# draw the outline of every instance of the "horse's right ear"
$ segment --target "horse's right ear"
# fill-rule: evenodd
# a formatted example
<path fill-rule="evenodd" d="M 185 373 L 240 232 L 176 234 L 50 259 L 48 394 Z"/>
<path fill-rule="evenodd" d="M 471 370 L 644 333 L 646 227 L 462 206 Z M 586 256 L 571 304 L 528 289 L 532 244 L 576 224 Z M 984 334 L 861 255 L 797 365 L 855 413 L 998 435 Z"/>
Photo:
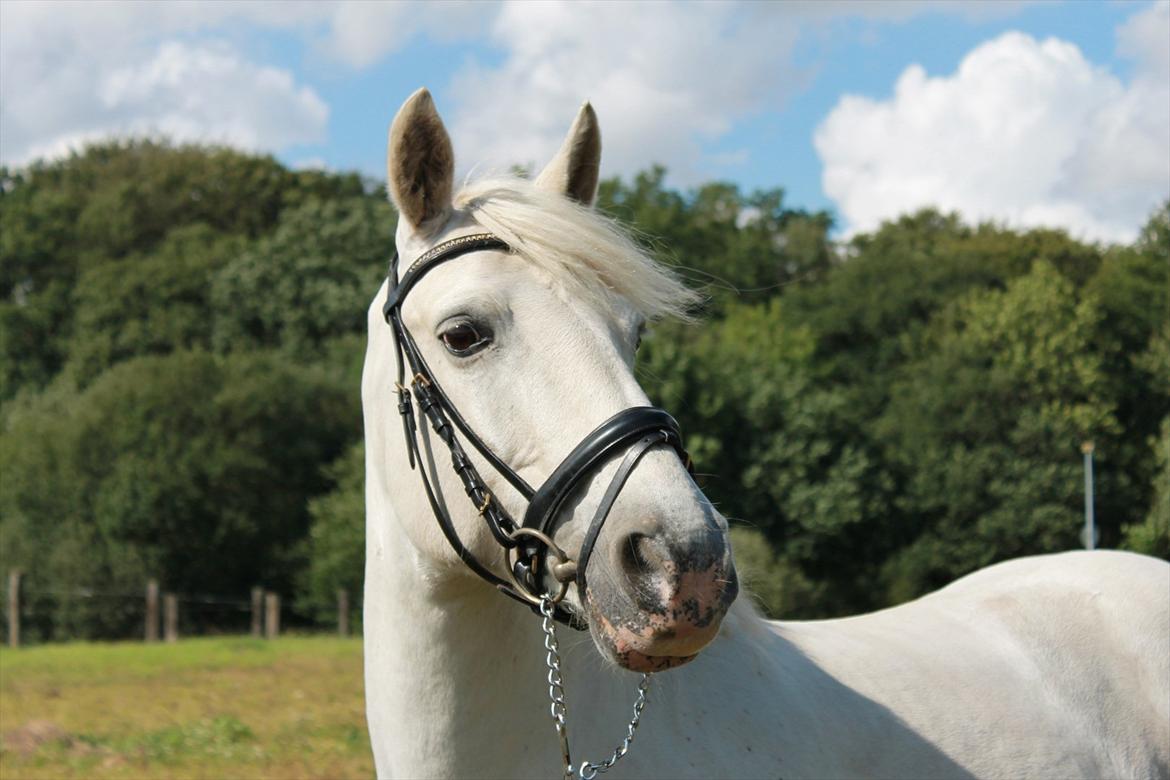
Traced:
<path fill-rule="evenodd" d="M 427 88 L 421 88 L 409 97 L 400 109 L 390 128 L 387 152 L 387 173 L 390 196 L 400 213 L 416 231 L 426 232 L 435 228 L 450 211 L 454 172 L 454 155 L 451 142 Z"/>

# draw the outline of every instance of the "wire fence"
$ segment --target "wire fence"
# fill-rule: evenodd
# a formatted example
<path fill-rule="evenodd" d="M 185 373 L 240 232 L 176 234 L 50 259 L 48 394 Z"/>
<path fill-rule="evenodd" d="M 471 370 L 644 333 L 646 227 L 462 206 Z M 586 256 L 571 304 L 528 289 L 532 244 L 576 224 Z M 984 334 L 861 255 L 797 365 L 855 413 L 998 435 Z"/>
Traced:
<path fill-rule="evenodd" d="M 272 639 L 288 628 L 300 632 L 332 631 L 348 637 L 352 626 L 360 626 L 360 603 L 343 589 L 337 589 L 334 602 L 290 598 L 256 585 L 245 595 L 162 591 L 157 580 L 148 580 L 140 590 L 53 586 L 14 570 L 8 573 L 3 622 L 3 642 L 9 647 L 57 641 L 84 640 L 112 640 L 175 641 L 180 637 L 239 634 Z"/>

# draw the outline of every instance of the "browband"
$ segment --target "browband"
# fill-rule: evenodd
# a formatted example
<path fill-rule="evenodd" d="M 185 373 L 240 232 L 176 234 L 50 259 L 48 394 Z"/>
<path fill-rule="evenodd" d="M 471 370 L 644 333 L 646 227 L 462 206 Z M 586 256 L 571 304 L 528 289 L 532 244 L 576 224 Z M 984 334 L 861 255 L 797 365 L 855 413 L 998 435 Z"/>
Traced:
<path fill-rule="evenodd" d="M 489 233 L 480 233 L 458 237 L 439 244 L 421 255 L 411 264 L 399 279 L 397 272 L 398 254 L 394 254 L 388 279 L 389 283 L 388 295 L 383 307 L 384 316 L 389 320 L 391 310 L 400 305 L 400 302 L 414 285 L 431 269 L 444 262 L 455 259 L 471 252 L 486 250 L 510 251 L 510 247 L 502 240 Z"/>

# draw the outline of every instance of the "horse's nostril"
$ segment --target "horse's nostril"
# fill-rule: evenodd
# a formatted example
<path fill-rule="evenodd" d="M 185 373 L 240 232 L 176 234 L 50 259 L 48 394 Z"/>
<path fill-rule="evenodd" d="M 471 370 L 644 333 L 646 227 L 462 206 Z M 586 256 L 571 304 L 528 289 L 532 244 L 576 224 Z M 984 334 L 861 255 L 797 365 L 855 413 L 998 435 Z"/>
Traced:
<path fill-rule="evenodd" d="M 633 586 L 631 597 L 643 607 L 660 607 L 662 579 L 666 572 L 667 552 L 660 541 L 644 533 L 628 533 L 618 546 L 618 563 L 629 585 Z"/>
<path fill-rule="evenodd" d="M 624 572 L 633 579 L 641 579 L 660 573 L 663 569 L 665 557 L 659 543 L 645 533 L 631 533 L 623 540 L 619 549 L 620 563 Z"/>

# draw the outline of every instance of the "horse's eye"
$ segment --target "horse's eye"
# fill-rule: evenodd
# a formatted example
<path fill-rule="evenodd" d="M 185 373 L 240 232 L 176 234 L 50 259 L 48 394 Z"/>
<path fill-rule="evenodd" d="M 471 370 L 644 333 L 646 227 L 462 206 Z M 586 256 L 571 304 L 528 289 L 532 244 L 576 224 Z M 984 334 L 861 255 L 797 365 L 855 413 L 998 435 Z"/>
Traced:
<path fill-rule="evenodd" d="M 490 341 L 490 334 L 484 335 L 472 324 L 468 322 L 461 322 L 454 325 L 442 333 L 440 337 L 449 352 L 457 356 L 464 357 L 472 354 L 487 346 Z"/>

